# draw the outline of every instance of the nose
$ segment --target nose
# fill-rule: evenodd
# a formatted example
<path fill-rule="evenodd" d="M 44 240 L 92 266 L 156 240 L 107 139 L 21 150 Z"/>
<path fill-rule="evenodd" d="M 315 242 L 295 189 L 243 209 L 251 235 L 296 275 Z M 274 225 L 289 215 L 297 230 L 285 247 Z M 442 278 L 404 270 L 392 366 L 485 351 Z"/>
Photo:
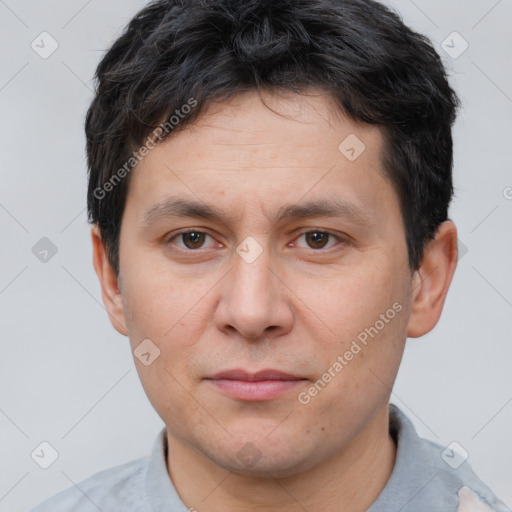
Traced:
<path fill-rule="evenodd" d="M 285 277 L 279 270 L 279 266 L 272 264 L 270 251 L 266 248 L 255 261 L 249 262 L 234 253 L 234 266 L 224 282 L 221 292 L 221 296 L 215 314 L 215 321 L 217 328 L 225 333 L 230 334 L 237 332 L 241 337 L 253 339 L 265 339 L 278 337 L 290 331 L 293 323 L 293 313 L 290 303 L 290 299 L 293 294 L 286 285 Z"/>

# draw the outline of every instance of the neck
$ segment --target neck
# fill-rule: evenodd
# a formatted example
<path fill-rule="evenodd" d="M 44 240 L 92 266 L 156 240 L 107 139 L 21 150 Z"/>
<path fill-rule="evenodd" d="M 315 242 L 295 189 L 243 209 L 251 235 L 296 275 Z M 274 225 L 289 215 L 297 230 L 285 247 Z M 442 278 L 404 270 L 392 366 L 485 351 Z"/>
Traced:
<path fill-rule="evenodd" d="M 217 512 L 264 510 L 268 512 L 292 512 L 308 510 L 339 511 L 360 511 L 368 509 L 384 488 L 391 474 L 395 460 L 396 448 L 393 440 L 389 434 L 389 418 L 387 404 L 347 447 L 324 462 L 306 471 L 284 478 L 262 478 L 236 474 L 220 467 L 191 447 L 182 443 L 167 432 L 170 456 L 167 462 L 168 471 L 179 496 L 190 510 Z"/>

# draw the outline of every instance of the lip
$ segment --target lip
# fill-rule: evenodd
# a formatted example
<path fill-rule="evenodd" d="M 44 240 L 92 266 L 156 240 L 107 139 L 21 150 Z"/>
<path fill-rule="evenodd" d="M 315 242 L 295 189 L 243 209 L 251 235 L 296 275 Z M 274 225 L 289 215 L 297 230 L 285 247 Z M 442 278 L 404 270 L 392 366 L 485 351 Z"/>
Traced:
<path fill-rule="evenodd" d="M 264 369 L 254 373 L 249 372 L 243 369 L 233 369 L 222 371 L 208 378 L 213 380 L 222 379 L 243 381 L 254 382 L 268 380 L 278 380 L 282 381 L 297 380 L 303 380 L 303 377 L 291 374 L 275 369 Z"/>
<path fill-rule="evenodd" d="M 303 383 L 306 379 L 300 376 L 294 375 L 274 369 L 266 369 L 253 373 L 247 371 L 242 369 L 233 369 L 219 372 L 211 377 L 206 378 L 216 389 L 235 399 L 250 401 L 259 401 L 270 400 L 281 395 Z"/>

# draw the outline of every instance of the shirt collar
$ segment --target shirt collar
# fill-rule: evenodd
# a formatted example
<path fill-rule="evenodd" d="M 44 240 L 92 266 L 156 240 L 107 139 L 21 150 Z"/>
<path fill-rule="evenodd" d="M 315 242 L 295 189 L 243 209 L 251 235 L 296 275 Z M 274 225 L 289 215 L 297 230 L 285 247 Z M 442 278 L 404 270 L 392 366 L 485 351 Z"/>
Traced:
<path fill-rule="evenodd" d="M 147 500 L 155 511 L 188 510 L 179 497 L 168 473 L 167 466 L 167 455 L 168 447 L 165 426 L 159 433 L 152 450 L 146 475 L 145 488 Z"/>
<path fill-rule="evenodd" d="M 385 487 L 367 512 L 386 512 L 393 510 L 404 512 L 412 511 L 419 512 L 430 512 L 434 510 L 456 510 L 458 501 L 456 492 L 457 480 L 439 466 L 441 451 L 433 457 L 431 444 L 418 436 L 412 423 L 403 412 L 391 403 L 389 407 L 390 417 L 390 435 L 394 438 L 397 448 L 395 462 L 391 475 Z"/>

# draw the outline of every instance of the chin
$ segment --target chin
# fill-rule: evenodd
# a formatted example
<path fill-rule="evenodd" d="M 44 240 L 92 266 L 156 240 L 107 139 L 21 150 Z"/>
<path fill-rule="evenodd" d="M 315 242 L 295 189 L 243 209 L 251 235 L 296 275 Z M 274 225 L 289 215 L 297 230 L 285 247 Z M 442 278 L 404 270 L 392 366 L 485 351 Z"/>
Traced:
<path fill-rule="evenodd" d="M 247 435 L 237 441 L 235 436 L 228 446 L 217 445 L 217 449 L 214 453 L 210 447 L 202 450 L 205 455 L 217 465 L 235 474 L 255 478 L 281 478 L 293 476 L 309 469 L 320 463 L 318 450 L 313 447 L 309 450 L 303 445 L 285 445 L 282 437 L 271 442 L 265 434 L 260 437 L 253 437 L 249 439 Z M 289 436 L 286 440 L 298 439 L 298 436 Z M 234 445 L 240 448 L 233 450 Z M 222 454 L 217 450 L 221 448 Z"/>

